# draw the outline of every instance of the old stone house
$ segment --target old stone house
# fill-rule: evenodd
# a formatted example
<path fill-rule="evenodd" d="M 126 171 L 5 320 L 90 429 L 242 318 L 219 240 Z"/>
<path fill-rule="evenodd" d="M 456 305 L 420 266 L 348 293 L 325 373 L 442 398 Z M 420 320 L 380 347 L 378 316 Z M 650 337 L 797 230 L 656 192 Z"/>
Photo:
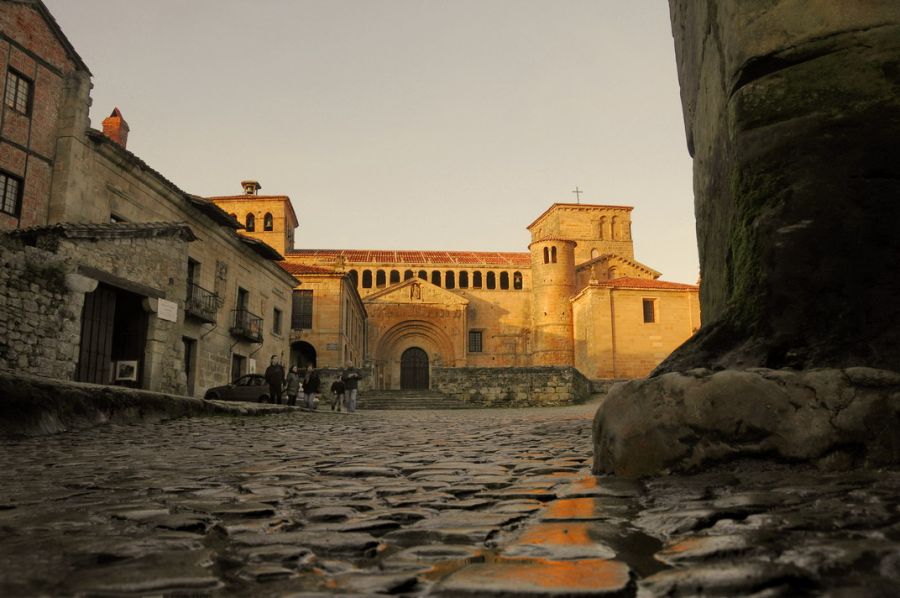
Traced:
<path fill-rule="evenodd" d="M 265 242 L 239 234 L 240 224 L 213 203 L 184 192 L 127 149 L 129 126 L 117 108 L 103 123 L 103 132 L 89 127 L 90 74 L 40 0 L 0 1 L 1 55 L 7 58 L 0 146 L 0 174 L 5 202 L 0 227 L 10 231 L 3 245 L 5 275 L 0 281 L 0 333 L 0 367 L 88 382 L 125 384 L 153 390 L 200 395 L 209 387 L 223 384 L 268 362 L 271 355 L 288 356 L 292 290 L 298 281 L 276 263 L 283 257 Z M 49 263 L 58 276 L 41 276 Z M 52 303 L 39 301 L 41 294 L 56 298 Z M 17 320 L 12 311 L 22 309 Z"/>
<path fill-rule="evenodd" d="M 418 251 L 406 250 L 299 249 L 292 246 L 297 218 L 279 217 L 288 204 L 286 196 L 261 196 L 244 181 L 245 194 L 210 199 L 243 223 L 265 221 L 265 230 L 247 231 L 283 249 L 285 269 L 302 277 L 306 301 L 300 308 L 310 317 L 293 322 L 291 355 L 295 363 L 314 363 L 323 368 L 339 367 L 346 359 L 358 359 L 359 349 L 348 347 L 343 324 L 347 310 L 367 319 L 359 337 L 365 341 L 365 360 L 371 370 L 370 384 L 377 389 L 447 389 L 447 380 L 460 378 L 450 370 L 488 368 L 495 387 L 502 374 L 516 380 L 518 368 L 573 367 L 590 379 L 616 379 L 642 377 L 701 326 L 697 286 L 659 280 L 660 273 L 635 260 L 631 232 L 631 207 L 555 203 L 527 227 L 533 239 L 527 252 Z M 361 306 L 345 309 L 353 294 L 330 280 L 348 281 L 361 297 Z"/>

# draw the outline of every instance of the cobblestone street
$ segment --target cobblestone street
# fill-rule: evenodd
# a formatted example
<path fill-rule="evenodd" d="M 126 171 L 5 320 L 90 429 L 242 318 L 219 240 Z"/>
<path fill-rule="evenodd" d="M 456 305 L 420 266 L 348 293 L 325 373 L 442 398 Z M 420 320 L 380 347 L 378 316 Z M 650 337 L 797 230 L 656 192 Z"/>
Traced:
<path fill-rule="evenodd" d="M 376 594 L 464 596 L 747 595 L 898 595 L 900 574 L 898 495 L 900 476 L 891 472 L 825 474 L 812 470 L 748 464 L 699 476 L 658 478 L 642 483 L 590 475 L 590 425 L 596 404 L 556 409 L 364 412 L 355 415 L 299 412 L 250 418 L 210 417 L 131 426 L 109 425 L 85 431 L 4 443 L 0 459 L 0 595 L 369 595 Z"/>

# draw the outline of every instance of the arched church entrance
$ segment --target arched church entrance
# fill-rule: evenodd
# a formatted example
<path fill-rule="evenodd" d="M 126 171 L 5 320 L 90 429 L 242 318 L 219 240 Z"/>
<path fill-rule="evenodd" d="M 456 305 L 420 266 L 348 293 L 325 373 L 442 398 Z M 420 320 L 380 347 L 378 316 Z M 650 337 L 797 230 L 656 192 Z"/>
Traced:
<path fill-rule="evenodd" d="M 429 361 L 427 353 L 422 349 L 418 347 L 410 347 L 403 352 L 401 356 L 401 383 L 400 385 L 402 390 L 427 390 L 429 387 Z"/>
<path fill-rule="evenodd" d="M 309 364 L 316 368 L 316 351 L 312 344 L 303 341 L 298 341 L 291 344 L 291 353 L 290 366 L 297 366 L 302 372 Z"/>

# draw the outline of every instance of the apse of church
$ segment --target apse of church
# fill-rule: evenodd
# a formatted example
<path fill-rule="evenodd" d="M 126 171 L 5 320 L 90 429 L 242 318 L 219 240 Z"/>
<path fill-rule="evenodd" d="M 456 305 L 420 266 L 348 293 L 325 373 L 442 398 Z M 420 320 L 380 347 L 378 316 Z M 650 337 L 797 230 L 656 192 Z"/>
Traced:
<path fill-rule="evenodd" d="M 292 329 L 292 347 L 319 368 L 339 368 L 349 359 L 370 371 L 369 388 L 433 387 L 441 368 L 495 368 L 574 367 L 589 379 L 622 379 L 646 376 L 665 356 L 700 328 L 698 286 L 661 281 L 659 272 L 635 260 L 632 236 L 631 206 L 555 203 L 527 227 L 532 237 L 527 252 L 493 252 L 293 248 L 293 234 L 297 220 L 287 196 L 259 196 L 257 181 L 245 181 L 243 195 L 209 198 L 245 224 L 249 215 L 253 229 L 243 231 L 285 251 L 283 267 L 302 281 L 294 293 L 305 292 L 312 316 L 302 329 Z"/>

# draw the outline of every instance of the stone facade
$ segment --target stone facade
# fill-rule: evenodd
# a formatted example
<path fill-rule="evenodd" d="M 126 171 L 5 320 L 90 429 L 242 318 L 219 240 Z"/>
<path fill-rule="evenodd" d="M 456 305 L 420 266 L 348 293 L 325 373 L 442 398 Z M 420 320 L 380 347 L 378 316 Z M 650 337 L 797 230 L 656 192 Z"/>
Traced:
<path fill-rule="evenodd" d="M 569 405 L 587 399 L 591 392 L 590 382 L 575 367 L 536 366 L 532 367 L 457 367 L 433 367 L 432 389 L 440 392 L 451 398 L 484 407 L 508 407 Z"/>

